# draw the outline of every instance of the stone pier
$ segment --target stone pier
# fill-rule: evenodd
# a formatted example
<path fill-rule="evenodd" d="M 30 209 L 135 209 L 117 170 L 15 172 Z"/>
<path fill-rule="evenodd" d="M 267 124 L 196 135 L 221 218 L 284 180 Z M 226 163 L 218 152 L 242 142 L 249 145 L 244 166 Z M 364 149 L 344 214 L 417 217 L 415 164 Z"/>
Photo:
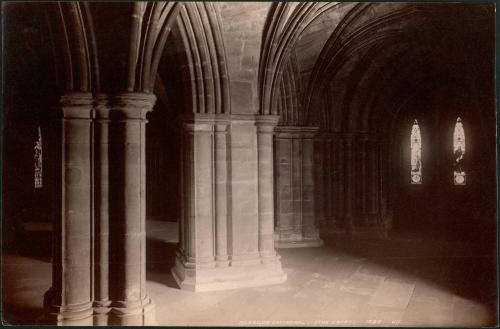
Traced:
<path fill-rule="evenodd" d="M 273 117 L 256 117 L 252 115 L 218 115 L 198 114 L 184 119 L 183 126 L 184 132 L 182 165 L 183 207 L 180 234 L 180 243 L 177 253 L 176 264 L 172 270 L 173 275 L 181 289 L 196 291 L 221 290 L 281 283 L 287 279 L 281 267 L 280 256 L 275 252 L 272 236 L 272 222 L 274 211 L 274 204 L 272 188 L 272 130 L 277 120 Z"/>
<path fill-rule="evenodd" d="M 275 239 L 278 248 L 299 247 L 320 247 L 323 243 L 319 236 L 319 232 L 315 224 L 314 187 L 314 165 L 313 161 L 314 149 L 314 138 L 317 128 L 311 127 L 294 127 L 278 126 L 276 130 L 275 142 L 276 146 L 276 199 L 277 211 L 276 216 Z"/>

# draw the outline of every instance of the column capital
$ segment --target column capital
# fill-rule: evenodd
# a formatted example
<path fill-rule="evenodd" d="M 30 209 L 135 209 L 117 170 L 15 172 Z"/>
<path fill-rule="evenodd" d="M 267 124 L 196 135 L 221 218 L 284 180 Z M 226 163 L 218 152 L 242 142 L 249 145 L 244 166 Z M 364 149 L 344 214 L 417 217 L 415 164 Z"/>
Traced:
<path fill-rule="evenodd" d="M 276 126 L 277 126 L 280 116 L 274 115 L 258 115 L 256 116 L 255 117 L 255 124 L 257 128 L 257 132 L 260 133 L 273 133 Z"/>
<path fill-rule="evenodd" d="M 301 134 L 303 138 L 308 139 L 312 139 L 317 133 L 319 129 L 319 127 L 301 127 Z"/>
<path fill-rule="evenodd" d="M 93 96 L 91 93 L 75 92 L 69 92 L 62 95 L 60 101 L 62 113 L 64 118 L 69 119 L 92 119 L 93 113 Z"/>
<path fill-rule="evenodd" d="M 222 114 L 200 113 L 191 113 L 189 114 L 184 114 L 181 119 L 182 123 L 197 124 L 203 124 L 224 125 L 228 125 L 230 122 L 230 116 L 226 114 Z"/>
<path fill-rule="evenodd" d="M 61 104 L 64 106 L 88 106 L 93 104 L 93 97 L 92 93 L 82 92 L 66 92 L 65 94 L 61 96 Z"/>
<path fill-rule="evenodd" d="M 214 131 L 217 133 L 227 133 L 229 125 L 229 123 L 215 123 L 214 126 Z"/>
<path fill-rule="evenodd" d="M 282 138 L 299 138 L 300 136 L 301 131 L 300 127 L 294 126 L 276 126 L 275 131 L 277 137 Z"/>
<path fill-rule="evenodd" d="M 300 126 L 277 126 L 275 129 L 277 136 L 284 138 L 297 138 L 312 139 L 317 133 L 319 129 L 318 127 Z"/>
<path fill-rule="evenodd" d="M 252 114 L 231 114 L 230 117 L 231 123 L 255 123 L 256 119 L 256 115 Z"/>
<path fill-rule="evenodd" d="M 114 116 L 119 119 L 134 119 L 145 120 L 147 112 L 151 112 L 156 101 L 156 96 L 151 93 L 129 92 L 123 92 L 111 96 L 111 111 L 110 115 L 113 117 Z"/>
<path fill-rule="evenodd" d="M 222 114 L 214 114 L 205 113 L 201 114 L 188 114 L 183 116 L 181 121 L 184 131 L 198 131 L 213 132 L 211 131 L 220 132 L 226 132 L 227 128 L 230 123 L 228 115 Z"/>
<path fill-rule="evenodd" d="M 213 122 L 185 122 L 184 121 L 183 126 L 184 131 L 191 132 L 213 132 L 214 130 Z"/>
<path fill-rule="evenodd" d="M 106 94 L 100 93 L 102 94 L 95 94 L 94 97 L 94 102 L 95 118 L 99 120 L 105 120 L 109 119 L 110 107 L 110 99 L 108 95 Z"/>

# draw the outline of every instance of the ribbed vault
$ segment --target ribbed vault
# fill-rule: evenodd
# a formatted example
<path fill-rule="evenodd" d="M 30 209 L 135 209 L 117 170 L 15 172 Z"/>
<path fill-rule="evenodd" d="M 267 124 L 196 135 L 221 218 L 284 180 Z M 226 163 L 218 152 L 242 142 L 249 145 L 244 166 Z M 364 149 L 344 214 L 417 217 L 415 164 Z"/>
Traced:
<path fill-rule="evenodd" d="M 163 62 L 159 70 L 159 74 L 172 98 L 176 98 L 176 95 L 183 95 L 180 106 L 192 113 L 211 113 L 215 114 L 230 113 L 230 92 L 226 53 L 222 37 L 220 12 L 216 8 L 218 3 L 184 3 L 175 23 L 172 28 L 172 32 L 163 53 Z"/>
<path fill-rule="evenodd" d="M 318 195 L 321 210 L 316 212 L 319 222 L 323 218 L 347 225 L 371 216 L 367 214 L 377 212 L 378 220 L 390 226 L 397 201 L 404 195 L 399 184 L 407 180 L 404 169 L 407 156 L 404 142 L 407 125 L 417 119 L 422 121 L 426 144 L 435 139 L 440 141 L 425 149 L 440 154 L 432 158 L 426 152 L 429 187 L 436 183 L 432 177 L 446 177 L 450 128 L 459 115 L 469 123 L 470 145 L 492 144 L 493 119 L 488 99 L 493 97 L 493 80 L 480 78 L 493 72 L 493 62 L 483 58 L 493 58 L 492 37 L 493 26 L 484 24 L 491 13 L 486 6 L 402 3 L 365 3 L 319 4 L 310 3 L 291 7 L 286 4 L 273 4 L 264 29 L 259 77 L 262 113 L 280 114 L 282 126 L 311 126 L 320 128 L 317 142 L 319 177 L 317 191 L 334 200 L 334 205 L 322 204 Z M 493 148 L 483 151 L 479 149 L 469 154 L 471 161 L 493 163 Z M 447 195 L 435 195 L 434 200 L 442 207 L 458 200 L 457 192 L 449 191 Z M 481 188 L 471 184 L 469 191 L 471 197 Z M 391 179 L 390 173 L 401 175 L 401 179 Z M 477 173 L 484 182 L 487 174 Z M 495 170 L 490 166 L 489 175 Z"/>

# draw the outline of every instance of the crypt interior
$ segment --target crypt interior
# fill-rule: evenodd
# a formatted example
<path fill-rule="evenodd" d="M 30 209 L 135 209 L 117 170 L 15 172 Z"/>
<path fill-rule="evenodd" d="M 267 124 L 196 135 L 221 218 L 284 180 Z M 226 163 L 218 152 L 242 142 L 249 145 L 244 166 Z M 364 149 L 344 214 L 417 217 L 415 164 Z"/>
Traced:
<path fill-rule="evenodd" d="M 429 326 L 489 326 L 497 324 L 497 279 L 495 61 L 495 5 L 473 3 L 233 2 L 12 2 L 3 4 L 4 72 L 3 87 L 2 320 L 4 324 L 109 325 L 202 325 Z"/>

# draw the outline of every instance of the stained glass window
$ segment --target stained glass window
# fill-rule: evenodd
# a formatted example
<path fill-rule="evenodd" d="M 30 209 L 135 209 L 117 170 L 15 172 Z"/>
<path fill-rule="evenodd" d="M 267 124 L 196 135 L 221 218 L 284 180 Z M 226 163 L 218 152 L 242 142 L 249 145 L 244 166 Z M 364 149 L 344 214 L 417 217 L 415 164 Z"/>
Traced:
<path fill-rule="evenodd" d="M 411 179 L 411 184 L 422 184 L 422 165 L 421 156 L 422 146 L 420 128 L 416 119 L 412 127 L 410 140 L 411 154 L 411 173 L 410 171 Z"/>
<path fill-rule="evenodd" d="M 38 135 L 34 148 L 34 185 L 35 189 L 38 189 L 43 187 L 42 175 L 42 139 L 41 130 L 39 126 L 38 129 Z"/>
<path fill-rule="evenodd" d="M 453 147 L 454 161 L 453 165 L 454 169 L 454 185 L 466 185 L 466 175 L 463 162 L 466 150 L 465 138 L 465 134 L 462 122 L 458 116 L 455 126 L 453 137 Z"/>

